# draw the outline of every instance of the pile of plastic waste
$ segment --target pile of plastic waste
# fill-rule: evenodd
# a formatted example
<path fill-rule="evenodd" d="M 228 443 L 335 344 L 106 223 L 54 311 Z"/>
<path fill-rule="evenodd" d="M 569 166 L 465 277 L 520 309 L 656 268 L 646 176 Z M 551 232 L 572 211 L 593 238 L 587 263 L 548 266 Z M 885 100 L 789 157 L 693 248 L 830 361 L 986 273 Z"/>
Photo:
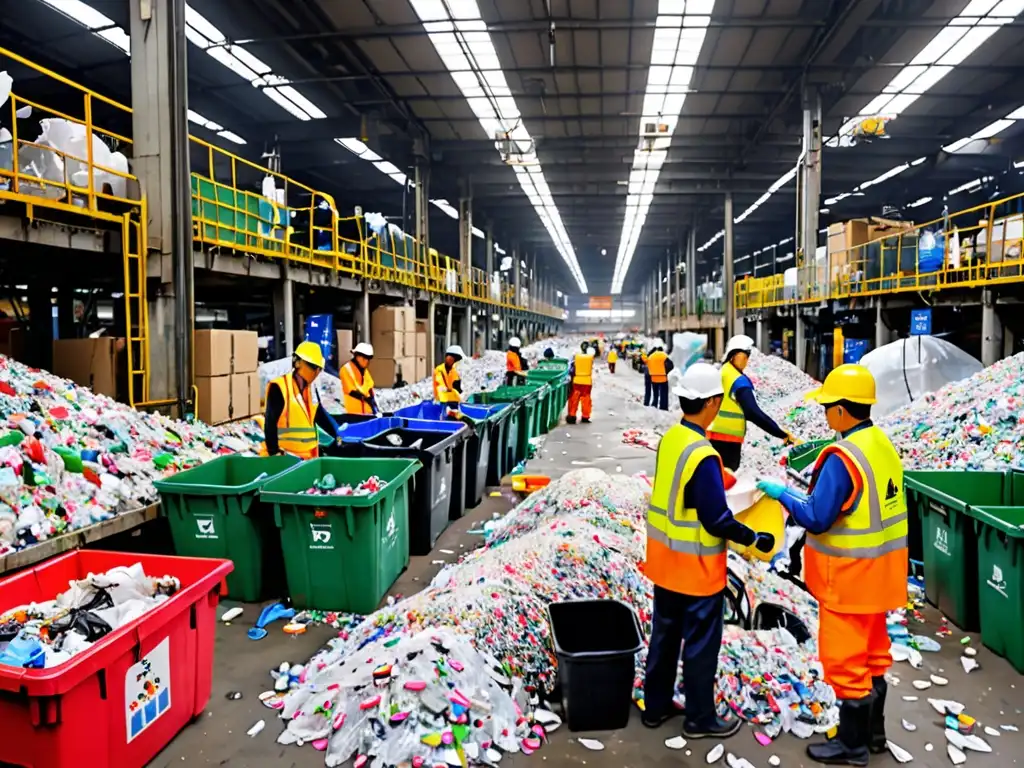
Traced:
<path fill-rule="evenodd" d="M 152 483 L 159 478 L 198 465 L 223 454 L 253 451 L 263 435 L 254 421 L 214 427 L 198 422 L 186 423 L 155 414 L 143 413 L 60 378 L 0 355 L 0 555 L 112 517 L 155 501 L 158 495 Z"/>
<path fill-rule="evenodd" d="M 0 664 L 30 668 L 48 668 L 60 665 L 112 632 L 161 604 L 180 589 L 180 582 L 173 576 L 153 577 L 145 574 L 140 563 L 130 566 L 121 566 L 102 574 L 89 574 L 85 579 L 69 582 L 69 589 L 46 602 L 8 608 L 0 612 Z"/>
<path fill-rule="evenodd" d="M 551 602 L 583 598 L 615 598 L 634 607 L 648 636 L 652 612 L 652 586 L 641 571 L 645 555 L 645 513 L 651 487 L 646 480 L 586 469 L 570 472 L 524 500 L 502 519 L 487 527 L 485 546 L 443 569 L 425 591 L 383 608 L 336 639 L 304 665 L 305 675 L 279 705 L 288 724 L 279 741 L 287 744 L 312 741 L 327 753 L 327 765 L 337 765 L 354 756 L 369 765 L 432 764 L 458 758 L 452 764 L 492 764 L 497 761 L 484 742 L 500 752 L 532 752 L 543 743 L 534 726 L 554 715 L 536 708 L 555 685 L 555 661 L 545 607 Z M 721 655 L 723 676 L 718 695 L 720 709 L 736 711 L 772 736 L 785 730 L 801 735 L 825 731 L 836 722 L 833 691 L 821 682 L 814 637 L 800 645 L 785 629 L 753 631 L 746 627 L 730 627 Z M 768 601 L 792 612 L 809 627 L 817 627 L 817 605 L 806 593 L 766 569 L 731 555 L 731 566 L 745 582 L 745 598 L 752 607 Z M 634 697 L 642 707 L 642 672 L 647 650 L 639 654 Z M 451 724 L 465 714 L 465 729 L 455 734 Z"/>
<path fill-rule="evenodd" d="M 338 485 L 336 479 L 332 473 L 326 473 L 323 477 L 315 481 L 313 486 L 301 492 L 305 495 L 318 496 L 367 496 L 382 490 L 388 482 L 376 476 L 372 476 L 355 485 L 347 484 Z"/>

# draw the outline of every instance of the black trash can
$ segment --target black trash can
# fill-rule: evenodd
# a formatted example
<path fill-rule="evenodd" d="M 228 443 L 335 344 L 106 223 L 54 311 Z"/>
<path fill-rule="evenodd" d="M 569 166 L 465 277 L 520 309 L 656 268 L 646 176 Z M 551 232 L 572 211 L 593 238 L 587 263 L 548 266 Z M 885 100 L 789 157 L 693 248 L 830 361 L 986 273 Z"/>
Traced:
<path fill-rule="evenodd" d="M 352 424 L 357 424 L 371 421 L 380 417 L 373 415 L 365 415 L 342 413 L 331 413 L 330 415 L 338 425 L 343 432 Z M 343 451 L 339 449 L 334 438 L 328 435 L 322 430 L 317 428 L 321 456 L 330 456 L 339 457 L 345 455 Z"/>
<path fill-rule="evenodd" d="M 565 722 L 570 731 L 599 731 L 620 729 L 627 725 L 632 704 L 632 694 L 635 671 L 635 655 L 642 647 L 641 629 L 637 616 L 630 606 L 615 600 L 582 600 L 553 603 L 547 607 L 558 666 L 558 683 L 561 689 Z"/>
<path fill-rule="evenodd" d="M 464 457 L 465 441 L 472 430 L 463 422 L 440 422 L 395 418 L 382 418 L 361 424 L 350 425 L 344 432 L 341 450 L 345 455 L 372 458 L 400 457 L 417 459 L 423 464 L 413 477 L 413 493 L 409 513 L 410 535 L 410 554 L 415 555 L 429 554 L 440 535 L 448 526 L 451 507 L 464 505 L 465 462 Z M 401 441 L 401 445 L 393 444 L 392 436 Z"/>

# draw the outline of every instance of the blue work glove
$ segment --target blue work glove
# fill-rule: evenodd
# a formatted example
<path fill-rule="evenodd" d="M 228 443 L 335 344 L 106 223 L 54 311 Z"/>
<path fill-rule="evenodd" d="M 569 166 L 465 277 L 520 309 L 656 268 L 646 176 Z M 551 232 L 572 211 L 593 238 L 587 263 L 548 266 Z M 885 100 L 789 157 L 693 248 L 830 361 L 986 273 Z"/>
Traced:
<path fill-rule="evenodd" d="M 769 497 L 776 500 L 780 499 L 789 490 L 785 483 L 772 479 L 762 479 L 757 482 L 756 488 L 762 491 Z"/>
<path fill-rule="evenodd" d="M 775 538 L 773 534 L 766 532 L 757 532 L 754 544 L 756 549 L 764 553 L 771 552 L 775 546 Z"/>

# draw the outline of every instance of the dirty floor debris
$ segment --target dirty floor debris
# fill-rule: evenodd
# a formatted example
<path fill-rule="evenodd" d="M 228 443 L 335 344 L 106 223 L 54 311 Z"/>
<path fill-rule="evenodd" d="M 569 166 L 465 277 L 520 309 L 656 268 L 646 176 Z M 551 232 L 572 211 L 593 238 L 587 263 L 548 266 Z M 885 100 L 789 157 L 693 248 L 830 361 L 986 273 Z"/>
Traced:
<path fill-rule="evenodd" d="M 313 749 L 281 746 L 275 742 L 284 725 L 259 702 L 258 695 L 274 684 L 268 673 L 284 660 L 302 664 L 336 631 L 323 626 L 311 627 L 304 635 L 290 636 L 273 626 L 267 638 L 257 643 L 246 639 L 246 630 L 258 614 L 257 606 L 246 606 L 244 615 L 228 626 L 218 626 L 213 695 L 203 717 L 183 731 L 152 763 L 156 766 L 199 765 L 291 766 L 313 768 L 324 765 L 324 754 Z M 994 751 L 990 754 L 968 752 L 966 766 L 1011 766 L 1024 745 L 1020 733 L 1000 728 L 1004 725 L 1019 727 L 1024 723 L 1024 679 L 1005 662 L 982 647 L 977 637 L 971 638 L 979 668 L 965 675 L 960 663 L 962 633 L 954 627 L 952 637 L 935 637 L 941 617 L 932 609 L 924 611 L 928 624 L 915 626 L 912 631 L 937 638 L 942 650 L 923 654 L 924 665 L 918 671 L 905 662 L 893 666 L 887 717 L 889 738 L 915 757 L 912 764 L 937 768 L 949 765 L 941 718 L 928 703 L 928 695 L 959 701 L 981 726 L 1001 731 L 998 737 L 979 729 Z M 705 756 L 716 743 L 690 741 L 679 751 L 666 748 L 665 741 L 677 735 L 678 720 L 653 732 L 640 726 L 639 711 L 634 708 L 628 728 L 616 732 L 571 734 L 564 727 L 551 734 L 551 743 L 532 756 L 507 756 L 501 764 L 516 766 L 541 763 L 554 766 L 587 766 L 591 768 L 651 768 L 706 765 Z M 595 390 L 594 424 L 558 427 L 549 434 L 543 455 L 531 462 L 527 471 L 559 476 L 587 461 L 611 473 L 620 465 L 623 473 L 654 472 L 654 452 L 620 443 L 622 432 L 633 424 L 608 412 L 622 411 L 621 396 Z M 415 558 L 390 593 L 406 596 L 422 589 L 441 566 L 435 563 L 443 549 L 445 562 L 480 544 L 481 536 L 466 533 L 513 505 L 510 491 L 498 497 L 485 496 L 482 504 L 444 532 L 431 556 Z M 766 748 L 755 741 L 753 728 L 746 727 L 725 743 L 726 751 L 762 767 L 775 755 L 783 768 L 815 765 L 803 754 L 807 743 L 785 735 Z M 922 692 L 913 688 L 913 680 L 928 680 L 931 675 L 947 678 L 950 684 Z M 589 736 L 605 745 L 603 751 L 590 751 L 576 741 Z M 897 765 L 890 755 L 873 756 L 872 766 Z M 263 718 L 267 727 L 251 739 L 245 733 Z M 917 727 L 913 732 L 901 728 L 901 719 Z M 244 694 L 239 700 L 225 698 L 233 690 Z M 639 376 L 626 368 L 622 376 Z"/>

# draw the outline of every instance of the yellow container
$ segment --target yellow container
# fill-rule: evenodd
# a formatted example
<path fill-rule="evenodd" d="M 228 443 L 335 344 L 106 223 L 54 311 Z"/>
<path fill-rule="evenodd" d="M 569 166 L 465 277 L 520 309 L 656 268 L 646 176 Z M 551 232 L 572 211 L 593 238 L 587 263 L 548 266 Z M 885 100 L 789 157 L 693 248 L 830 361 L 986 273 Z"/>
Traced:
<path fill-rule="evenodd" d="M 730 548 L 746 557 L 751 557 L 766 561 L 770 561 L 781 549 L 784 544 L 785 515 L 782 505 L 777 501 L 763 495 L 752 506 L 741 512 L 735 514 L 736 519 L 749 527 L 756 532 L 764 532 L 772 534 L 775 538 L 775 546 L 771 552 L 765 553 L 752 546 L 748 548 L 730 541 Z"/>

